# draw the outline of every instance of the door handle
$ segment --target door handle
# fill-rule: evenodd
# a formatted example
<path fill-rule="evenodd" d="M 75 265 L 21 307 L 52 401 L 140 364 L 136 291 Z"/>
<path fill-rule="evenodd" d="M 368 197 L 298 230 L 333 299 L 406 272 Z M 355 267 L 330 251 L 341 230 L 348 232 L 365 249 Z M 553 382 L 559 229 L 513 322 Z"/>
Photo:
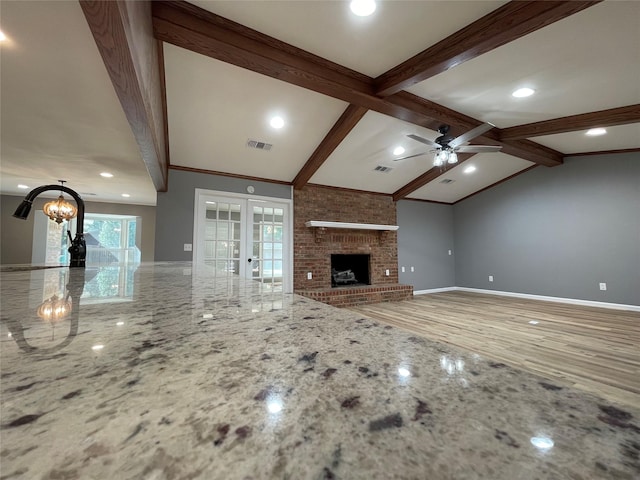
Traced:
<path fill-rule="evenodd" d="M 251 263 L 252 262 L 252 258 L 248 258 L 248 262 Z"/>

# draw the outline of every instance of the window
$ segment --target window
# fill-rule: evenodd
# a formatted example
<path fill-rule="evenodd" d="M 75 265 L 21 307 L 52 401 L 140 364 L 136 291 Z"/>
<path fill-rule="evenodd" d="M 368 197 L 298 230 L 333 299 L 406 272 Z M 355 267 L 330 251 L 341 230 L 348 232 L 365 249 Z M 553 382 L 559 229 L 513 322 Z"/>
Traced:
<path fill-rule="evenodd" d="M 84 219 L 84 232 L 87 249 L 86 265 L 121 263 L 140 263 L 140 250 L 137 245 L 136 241 L 139 229 L 138 225 L 139 217 L 87 213 Z M 70 260 L 68 251 L 69 243 L 67 228 L 75 233 L 75 218 L 69 227 L 66 223 L 59 225 L 52 221 L 47 221 L 47 236 L 45 262 L 52 265 L 68 264 Z"/>

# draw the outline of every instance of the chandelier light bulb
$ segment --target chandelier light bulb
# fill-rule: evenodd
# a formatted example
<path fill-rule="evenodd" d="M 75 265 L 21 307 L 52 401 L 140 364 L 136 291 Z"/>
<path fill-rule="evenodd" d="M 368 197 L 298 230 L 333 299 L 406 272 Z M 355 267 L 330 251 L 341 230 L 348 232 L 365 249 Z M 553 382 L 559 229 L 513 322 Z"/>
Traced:
<path fill-rule="evenodd" d="M 46 203 L 43 208 L 43 212 L 52 220 L 59 224 L 65 220 L 69 220 L 73 218 L 77 215 L 77 208 L 65 200 L 61 193 L 57 200 Z"/>
<path fill-rule="evenodd" d="M 60 195 L 57 200 L 48 202 L 43 207 L 43 212 L 52 220 L 59 224 L 60 224 L 65 220 L 69 220 L 77 216 L 77 208 L 65 200 L 63 196 L 62 187 L 65 182 L 64 180 L 59 180 L 61 188 Z"/>
<path fill-rule="evenodd" d="M 454 152 L 449 153 L 448 162 L 450 164 L 454 164 L 458 162 L 457 154 Z"/>

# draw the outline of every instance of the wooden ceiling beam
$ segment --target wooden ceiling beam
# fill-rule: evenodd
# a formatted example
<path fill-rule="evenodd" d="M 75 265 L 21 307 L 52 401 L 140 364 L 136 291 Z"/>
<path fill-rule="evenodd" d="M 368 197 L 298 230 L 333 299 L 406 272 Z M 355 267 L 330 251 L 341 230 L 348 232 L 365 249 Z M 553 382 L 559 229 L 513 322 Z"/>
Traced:
<path fill-rule="evenodd" d="M 557 134 L 575 131 L 586 130 L 598 127 L 608 127 L 636 123 L 640 123 L 640 104 L 635 104 L 616 108 L 558 118 L 506 128 L 500 131 L 500 138 L 503 140 L 515 140 L 540 136 Z"/>
<path fill-rule="evenodd" d="M 350 104 L 337 121 L 293 180 L 292 184 L 295 189 L 299 189 L 303 188 L 331 154 L 346 137 L 357 124 L 367 111 L 367 109 L 356 105 Z"/>
<path fill-rule="evenodd" d="M 157 1 L 152 4 L 154 34 L 158 39 L 192 51 L 344 101 L 359 107 L 371 110 L 417 125 L 435 130 L 442 122 L 451 125 L 452 129 L 461 133 L 482 123 L 474 119 L 406 92 L 383 98 L 374 95 L 374 80 L 344 67 L 185 2 L 167 1 Z M 562 154 L 531 142 L 514 140 L 508 142 L 509 154 L 537 163 L 549 166 L 562 164 Z M 497 134 L 489 132 L 475 141 L 495 144 L 500 139 Z"/>
<path fill-rule="evenodd" d="M 376 78 L 376 94 L 380 96 L 391 95 L 461 64 L 546 26 L 565 18 L 598 3 L 603 0 L 587 1 L 545 1 L 535 0 L 529 1 L 513 0 L 511 1 L 409 59 Z"/>
<path fill-rule="evenodd" d="M 471 153 L 462 153 L 458 155 L 458 162 L 455 164 L 446 164 L 441 167 L 434 167 L 410 182 L 393 193 L 392 197 L 394 202 L 400 200 L 439 177 L 448 171 L 464 162 L 476 154 Z"/>
<path fill-rule="evenodd" d="M 142 158 L 157 191 L 163 192 L 167 190 L 168 168 L 169 160 L 165 125 L 166 121 L 163 110 L 162 70 L 159 61 L 158 43 L 153 35 L 150 2 L 80 0 L 80 5 L 112 82 L 141 153 Z"/>

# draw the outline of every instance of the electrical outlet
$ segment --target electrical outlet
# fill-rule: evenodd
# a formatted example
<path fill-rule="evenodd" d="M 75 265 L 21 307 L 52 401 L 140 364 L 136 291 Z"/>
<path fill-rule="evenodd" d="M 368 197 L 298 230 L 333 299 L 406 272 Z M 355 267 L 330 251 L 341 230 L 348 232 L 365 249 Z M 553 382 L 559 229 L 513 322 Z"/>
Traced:
<path fill-rule="evenodd" d="M 307 279 L 310 280 L 312 279 L 312 272 L 308 272 L 307 275 Z"/>
<path fill-rule="evenodd" d="M 451 256 L 452 254 L 452 250 L 448 250 L 448 255 Z"/>
<path fill-rule="evenodd" d="M 401 272 L 404 273 L 405 273 L 405 268 L 403 265 L 401 268 Z"/>
<path fill-rule="evenodd" d="M 606 291 L 607 289 L 607 284 L 605 283 L 599 283 L 599 289 L 602 291 Z"/>
<path fill-rule="evenodd" d="M 415 270 L 414 266 L 411 266 L 411 272 L 415 272 Z"/>
<path fill-rule="evenodd" d="M 386 269 L 385 271 L 385 275 L 388 276 L 390 275 L 390 273 L 389 269 Z"/>
<path fill-rule="evenodd" d="M 192 244 L 188 243 L 185 243 L 184 246 L 184 251 L 192 251 Z"/>
<path fill-rule="evenodd" d="M 494 280 L 493 275 L 489 275 L 488 280 L 489 278 L 489 282 L 493 282 Z"/>

